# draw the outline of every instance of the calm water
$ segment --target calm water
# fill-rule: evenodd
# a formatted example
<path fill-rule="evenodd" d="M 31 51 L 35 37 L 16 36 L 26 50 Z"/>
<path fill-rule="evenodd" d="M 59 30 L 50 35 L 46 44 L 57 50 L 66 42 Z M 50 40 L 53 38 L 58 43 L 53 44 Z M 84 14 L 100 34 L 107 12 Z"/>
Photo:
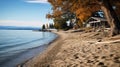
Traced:
<path fill-rule="evenodd" d="M 0 30 L 0 67 L 13 67 L 20 63 L 29 59 L 43 51 L 47 46 L 46 44 L 47 44 L 53 40 L 58 36 L 54 34 L 49 32 L 40 32 L 28 30 Z"/>

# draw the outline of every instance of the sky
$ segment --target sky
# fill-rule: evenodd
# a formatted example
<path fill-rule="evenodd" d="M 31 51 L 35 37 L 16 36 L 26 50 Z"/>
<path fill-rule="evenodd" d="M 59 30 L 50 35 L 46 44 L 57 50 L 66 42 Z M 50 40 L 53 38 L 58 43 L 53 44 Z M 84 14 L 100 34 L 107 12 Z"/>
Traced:
<path fill-rule="evenodd" d="M 39 27 L 43 25 L 41 24 L 52 23 L 52 21 L 47 19 L 46 18 L 46 14 L 50 12 L 51 12 L 51 5 L 46 1 L 48 0 L 0 0 L 0 26 L 26 26 L 35 27 Z"/>

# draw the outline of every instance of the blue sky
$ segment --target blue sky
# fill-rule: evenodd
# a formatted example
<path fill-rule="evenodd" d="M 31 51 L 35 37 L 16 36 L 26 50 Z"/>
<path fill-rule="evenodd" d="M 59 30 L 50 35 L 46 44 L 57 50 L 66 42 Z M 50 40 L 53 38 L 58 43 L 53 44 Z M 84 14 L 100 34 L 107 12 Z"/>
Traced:
<path fill-rule="evenodd" d="M 0 0 L 0 25 L 5 26 L 33 26 L 38 27 L 42 25 L 43 24 L 47 23 L 51 23 L 53 21 L 46 19 L 45 15 L 51 11 L 51 7 L 49 3 L 48 4 L 47 0 Z"/>

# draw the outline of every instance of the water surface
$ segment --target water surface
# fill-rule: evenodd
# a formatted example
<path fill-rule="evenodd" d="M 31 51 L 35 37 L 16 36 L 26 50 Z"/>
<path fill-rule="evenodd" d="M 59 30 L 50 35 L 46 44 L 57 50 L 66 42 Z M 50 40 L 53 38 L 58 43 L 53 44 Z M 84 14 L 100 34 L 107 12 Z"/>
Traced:
<path fill-rule="evenodd" d="M 49 32 L 41 32 L 29 30 L 0 30 L 0 67 L 13 67 L 20 63 L 29 59 L 33 57 L 41 52 L 49 45 L 46 45 L 57 37 L 57 35 Z"/>

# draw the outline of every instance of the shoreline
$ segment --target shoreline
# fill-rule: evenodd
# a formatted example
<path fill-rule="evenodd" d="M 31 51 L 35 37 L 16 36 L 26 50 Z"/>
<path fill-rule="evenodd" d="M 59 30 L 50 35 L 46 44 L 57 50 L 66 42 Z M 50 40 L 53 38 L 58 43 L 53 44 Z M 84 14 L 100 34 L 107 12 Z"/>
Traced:
<path fill-rule="evenodd" d="M 56 34 L 57 36 L 54 40 L 47 44 L 45 45 L 49 46 L 42 52 L 36 56 L 32 58 L 27 60 L 24 62 L 17 65 L 17 67 L 25 67 L 27 66 L 26 65 L 30 65 L 31 63 L 35 63 L 39 61 L 36 61 L 36 57 L 37 58 L 43 59 L 43 56 L 45 59 L 46 56 L 45 55 L 50 52 L 51 52 L 51 50 L 57 45 L 55 44 L 59 42 L 60 39 L 61 41 L 61 35 L 57 33 L 52 31 L 52 33 Z M 30 67 L 28 66 L 26 67 Z M 47 56 L 48 56 L 48 55 L 47 54 Z M 33 65 L 31 65 L 31 66 L 32 66 Z"/>
<path fill-rule="evenodd" d="M 33 58 L 24 63 L 22 66 L 19 65 L 18 67 L 82 67 L 114 67 L 120 67 L 120 44 L 120 35 L 113 37 L 104 37 L 102 33 L 103 32 L 88 32 L 86 33 L 85 31 L 83 32 L 63 31 L 58 31 L 60 32 L 53 32 L 55 33 L 59 36 L 56 40 L 51 43 L 46 50 L 41 53 L 40 55 L 36 56 Z"/>

